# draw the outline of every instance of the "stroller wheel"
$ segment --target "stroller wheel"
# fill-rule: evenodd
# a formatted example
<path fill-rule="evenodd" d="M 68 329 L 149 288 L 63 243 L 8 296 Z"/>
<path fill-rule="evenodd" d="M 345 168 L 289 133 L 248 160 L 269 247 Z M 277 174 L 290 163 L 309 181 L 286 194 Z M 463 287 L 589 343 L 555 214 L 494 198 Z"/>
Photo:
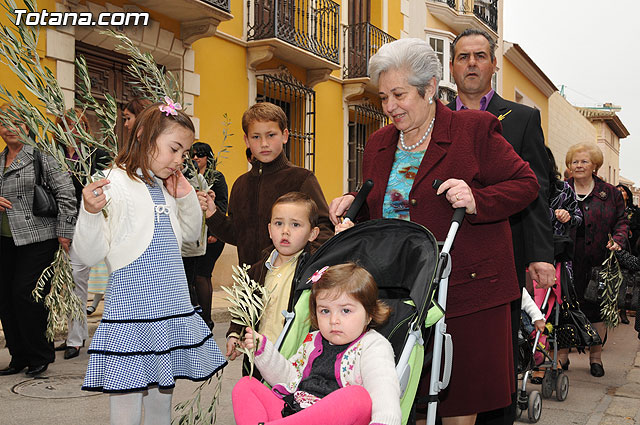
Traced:
<path fill-rule="evenodd" d="M 566 400 L 568 394 L 569 388 L 569 379 L 567 375 L 563 373 L 559 375 L 556 381 L 556 398 L 558 401 L 562 401 Z"/>
<path fill-rule="evenodd" d="M 551 370 L 547 369 L 544 374 L 541 385 L 541 392 L 543 398 L 549 398 L 552 396 L 555 385 Z"/>
<path fill-rule="evenodd" d="M 542 409 L 542 399 L 538 391 L 533 391 L 529 394 L 528 411 L 528 418 L 530 423 L 536 423 L 540 420 Z"/>

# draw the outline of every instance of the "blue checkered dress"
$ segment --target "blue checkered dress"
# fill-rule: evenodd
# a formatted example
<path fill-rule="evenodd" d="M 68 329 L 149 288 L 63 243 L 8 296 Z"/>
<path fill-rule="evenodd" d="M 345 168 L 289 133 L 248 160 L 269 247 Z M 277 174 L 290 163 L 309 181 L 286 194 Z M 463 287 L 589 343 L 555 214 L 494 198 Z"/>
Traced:
<path fill-rule="evenodd" d="M 156 385 L 163 389 L 174 388 L 176 378 L 187 378 L 195 381 L 207 379 L 226 364 L 226 360 L 216 344 L 208 327 L 191 305 L 185 273 L 178 244 L 172 228 L 170 218 L 161 188 L 156 185 L 148 187 L 155 205 L 155 227 L 152 241 L 143 254 L 133 262 L 110 275 L 102 321 L 97 329 L 88 352 L 90 357 L 82 389 L 115 393 L 139 391 Z"/>

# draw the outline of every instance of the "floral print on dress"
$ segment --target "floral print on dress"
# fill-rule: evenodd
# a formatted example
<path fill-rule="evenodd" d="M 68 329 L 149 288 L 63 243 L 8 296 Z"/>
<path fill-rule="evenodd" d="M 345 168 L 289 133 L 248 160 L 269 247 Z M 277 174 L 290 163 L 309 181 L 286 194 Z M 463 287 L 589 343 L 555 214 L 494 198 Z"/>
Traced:
<path fill-rule="evenodd" d="M 394 163 L 390 174 L 383 205 L 383 217 L 388 218 L 394 218 L 406 220 L 410 219 L 409 208 L 410 210 L 409 195 L 420 164 L 426 151 L 410 152 L 399 150 L 396 150 Z"/>

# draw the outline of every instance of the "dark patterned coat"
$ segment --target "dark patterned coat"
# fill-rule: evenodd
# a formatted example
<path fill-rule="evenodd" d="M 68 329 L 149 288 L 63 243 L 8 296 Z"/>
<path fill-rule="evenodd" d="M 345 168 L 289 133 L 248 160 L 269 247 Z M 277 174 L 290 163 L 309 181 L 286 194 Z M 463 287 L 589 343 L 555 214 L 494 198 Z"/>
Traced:
<path fill-rule="evenodd" d="M 575 256 L 573 264 L 574 274 L 574 283 L 581 307 L 591 322 L 601 322 L 600 312 L 600 306 L 586 301 L 583 297 L 589 278 L 591 267 L 601 265 L 610 252 L 606 247 L 610 233 L 613 238 L 624 250 L 627 246 L 629 223 L 625 213 L 625 204 L 621 193 L 613 186 L 594 176 L 595 184 L 594 188 L 584 201 L 578 203 L 583 214 L 583 224 L 577 229 L 572 229 L 571 234 L 575 242 Z M 575 189 L 573 177 L 567 182 Z"/>

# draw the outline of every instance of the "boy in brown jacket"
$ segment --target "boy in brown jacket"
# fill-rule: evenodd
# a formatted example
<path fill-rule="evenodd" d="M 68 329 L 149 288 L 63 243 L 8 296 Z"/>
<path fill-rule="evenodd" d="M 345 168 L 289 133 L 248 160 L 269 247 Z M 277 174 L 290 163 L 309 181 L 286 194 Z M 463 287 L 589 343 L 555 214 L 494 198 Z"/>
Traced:
<path fill-rule="evenodd" d="M 295 166 L 289 162 L 282 149 L 288 140 L 287 118 L 282 108 L 266 102 L 253 105 L 243 114 L 242 124 L 246 146 L 250 149 L 253 157 L 251 170 L 239 177 L 233 185 L 230 196 L 227 214 L 217 210 L 212 201 L 208 202 L 209 208 L 206 212 L 206 221 L 211 233 L 222 241 L 237 246 L 239 264 L 251 265 L 259 261 L 263 250 L 272 244 L 267 230 L 270 219 L 271 208 L 277 198 L 289 192 L 304 192 L 317 204 L 319 215 L 318 225 L 320 233 L 312 245 L 313 251 L 334 234 L 328 214 L 328 206 L 319 183 L 313 173 L 307 169 Z"/>

